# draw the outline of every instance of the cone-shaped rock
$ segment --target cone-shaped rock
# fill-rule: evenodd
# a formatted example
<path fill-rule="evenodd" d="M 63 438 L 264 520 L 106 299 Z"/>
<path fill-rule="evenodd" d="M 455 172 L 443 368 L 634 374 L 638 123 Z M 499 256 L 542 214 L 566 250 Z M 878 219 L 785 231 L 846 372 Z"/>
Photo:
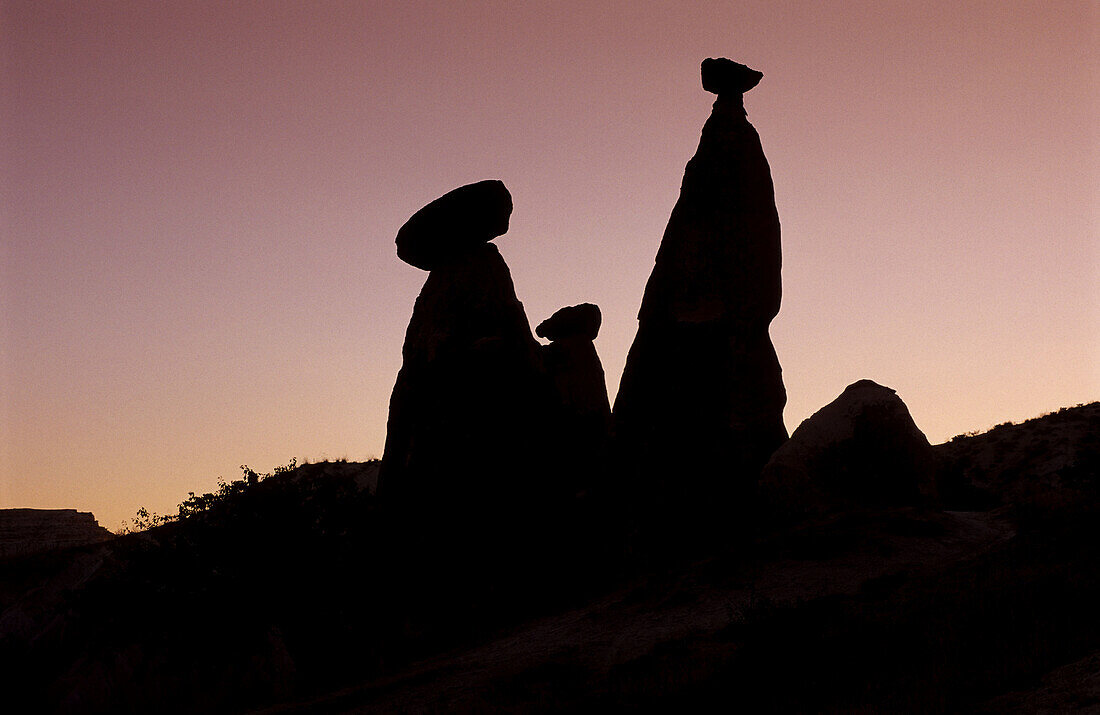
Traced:
<path fill-rule="evenodd" d="M 781 412 L 786 400 L 779 363 L 767 331 L 779 309 L 781 292 L 780 228 L 770 170 L 757 133 L 745 116 L 742 93 L 760 81 L 761 73 L 725 59 L 708 59 L 702 65 L 704 88 L 718 93 L 695 155 L 687 164 L 679 198 L 671 214 L 639 312 L 639 330 L 628 356 L 614 410 L 616 438 L 625 452 L 638 459 L 643 471 L 663 470 L 655 487 L 658 491 L 695 492 L 697 497 L 731 488 L 736 493 L 748 488 L 772 452 L 787 438 Z"/>
<path fill-rule="evenodd" d="M 555 401 L 549 427 L 554 438 L 549 447 L 549 457 L 563 462 L 562 472 L 566 490 L 574 493 L 591 486 L 594 478 L 598 478 L 610 429 L 611 413 L 603 368 L 593 342 L 599 331 L 601 315 L 597 305 L 586 303 L 560 309 L 536 327 L 536 334 L 550 339 L 551 343 L 543 348 L 543 364 L 551 385 Z"/>
<path fill-rule="evenodd" d="M 482 182 L 471 187 L 499 185 L 499 190 L 462 188 L 425 207 L 402 229 L 419 264 L 434 265 L 415 304 L 402 349 L 403 362 L 391 397 L 384 456 L 379 477 L 379 494 L 413 498 L 414 503 L 444 505 L 505 503 L 528 484 L 544 417 L 550 403 L 539 351 L 507 267 L 494 244 L 483 242 L 494 219 L 479 215 L 479 210 L 488 210 L 485 190 L 499 197 L 508 195 L 500 182 Z M 413 234 L 405 231 L 414 220 L 421 222 Z M 447 259 L 436 263 L 438 246 Z M 477 241 L 470 226 L 480 227 Z M 457 234 L 463 239 L 447 243 Z M 464 195 L 471 204 L 460 204 Z M 431 230 L 444 235 L 432 237 Z"/>
<path fill-rule="evenodd" d="M 504 184 L 498 180 L 486 180 L 457 188 L 428 204 L 414 214 L 400 229 L 396 238 L 397 252 L 400 259 L 418 268 L 432 270 L 465 255 L 472 247 L 490 240 L 507 232 L 513 206 L 511 196 Z"/>
<path fill-rule="evenodd" d="M 912 505 L 934 496 L 935 462 L 933 448 L 914 422 L 906 406 L 893 390 L 868 380 L 860 380 L 846 388 L 840 396 L 805 420 L 773 455 L 763 471 L 760 486 L 761 496 L 777 510 L 794 514 L 823 511 L 851 505 Z"/>

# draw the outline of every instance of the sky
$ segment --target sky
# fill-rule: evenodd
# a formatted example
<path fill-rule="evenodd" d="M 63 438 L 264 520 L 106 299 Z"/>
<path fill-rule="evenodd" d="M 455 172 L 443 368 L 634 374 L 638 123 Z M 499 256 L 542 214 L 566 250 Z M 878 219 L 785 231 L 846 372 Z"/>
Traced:
<path fill-rule="evenodd" d="M 496 240 L 533 326 L 564 305 L 597 302 L 605 319 L 596 344 L 614 398 L 657 247 L 714 96 L 700 89 L 699 61 L 726 56 L 765 73 L 744 102 L 771 164 L 783 234 L 783 306 L 771 329 L 788 393 L 785 420 L 789 431 L 859 378 L 894 387 L 931 442 L 1100 398 L 1100 3 L 1084 2 L 566 2 L 71 2 L 0 0 L 0 507 L 78 508 L 116 530 L 141 507 L 170 514 L 187 495 L 239 476 L 242 463 L 265 472 L 294 458 L 364 460 L 382 454 L 389 397 L 400 363 L 404 331 L 426 274 L 395 258 L 396 230 L 421 206 L 458 185 L 496 177 L 509 186 L 515 206 L 509 232 Z"/>

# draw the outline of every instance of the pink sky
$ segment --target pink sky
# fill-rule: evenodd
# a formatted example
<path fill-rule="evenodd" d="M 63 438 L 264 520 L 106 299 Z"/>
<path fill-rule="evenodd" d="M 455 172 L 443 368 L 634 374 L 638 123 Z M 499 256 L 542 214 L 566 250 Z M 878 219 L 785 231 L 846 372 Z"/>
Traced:
<path fill-rule="evenodd" d="M 724 55 L 765 72 L 745 104 L 771 162 L 783 232 L 785 302 L 771 329 L 788 389 L 788 430 L 861 377 L 894 387 L 932 441 L 1100 398 L 1100 136 L 1097 129 L 1100 8 L 1095 2 L 455 2 L 4 2 L 0 14 L 3 81 L 0 97 L 0 507 L 79 507 L 115 529 L 141 506 L 166 514 L 191 491 L 207 491 L 246 463 L 264 472 L 291 459 L 380 457 L 390 390 L 400 364 L 403 332 L 426 274 L 397 260 L 392 239 L 414 210 L 453 187 L 491 177 L 505 181 L 516 203 L 509 234 L 497 240 L 533 325 L 563 305 L 595 301 L 605 314 L 598 346 L 613 398 L 657 246 L 713 98 L 699 87 L 699 61 Z"/>

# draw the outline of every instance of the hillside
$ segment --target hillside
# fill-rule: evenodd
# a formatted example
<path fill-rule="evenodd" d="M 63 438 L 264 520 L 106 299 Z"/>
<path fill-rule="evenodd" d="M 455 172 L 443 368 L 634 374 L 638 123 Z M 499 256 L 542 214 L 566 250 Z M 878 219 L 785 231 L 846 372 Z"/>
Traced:
<path fill-rule="evenodd" d="M 725 536 L 684 548 L 653 548 L 636 516 L 611 507 L 617 500 L 596 498 L 547 517 L 534 510 L 495 531 L 466 536 L 450 522 L 420 533 L 371 494 L 378 463 L 303 465 L 268 476 L 253 473 L 177 521 L 95 545 L 5 561 L 0 576 L 0 670 L 11 711 L 358 712 L 598 709 L 688 711 L 715 701 L 759 711 L 895 710 L 1020 712 L 1098 707 L 1095 666 L 1100 649 L 1100 497 L 1100 404 L 1094 403 L 937 445 L 942 503 L 834 508 L 796 520 L 774 518 L 764 510 L 733 516 Z"/>
<path fill-rule="evenodd" d="M 1088 497 L 1096 487 L 1096 472 L 1100 457 L 1100 402 L 1060 410 L 1019 424 L 1004 423 L 982 434 L 959 436 L 937 448 L 942 463 L 949 500 L 958 500 L 959 504 L 991 502 L 1045 505 L 1051 499 L 1069 502 L 1080 494 L 1088 505 Z"/>

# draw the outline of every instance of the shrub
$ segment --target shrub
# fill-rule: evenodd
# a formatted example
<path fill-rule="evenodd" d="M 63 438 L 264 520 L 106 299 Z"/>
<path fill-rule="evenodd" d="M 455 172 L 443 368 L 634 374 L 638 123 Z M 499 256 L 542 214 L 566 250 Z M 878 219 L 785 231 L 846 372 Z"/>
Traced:
<path fill-rule="evenodd" d="M 229 482 L 219 477 L 217 491 L 198 495 L 193 492 L 188 492 L 188 498 L 178 505 L 176 515 L 161 515 L 150 512 L 143 506 L 138 510 L 129 527 L 124 526 L 120 533 L 124 534 L 145 531 L 169 523 L 187 519 L 210 512 L 239 498 L 251 488 L 270 477 L 292 472 L 297 469 L 297 459 L 293 457 L 287 465 L 276 466 L 271 472 L 260 474 L 247 465 L 241 465 L 242 478 Z"/>

